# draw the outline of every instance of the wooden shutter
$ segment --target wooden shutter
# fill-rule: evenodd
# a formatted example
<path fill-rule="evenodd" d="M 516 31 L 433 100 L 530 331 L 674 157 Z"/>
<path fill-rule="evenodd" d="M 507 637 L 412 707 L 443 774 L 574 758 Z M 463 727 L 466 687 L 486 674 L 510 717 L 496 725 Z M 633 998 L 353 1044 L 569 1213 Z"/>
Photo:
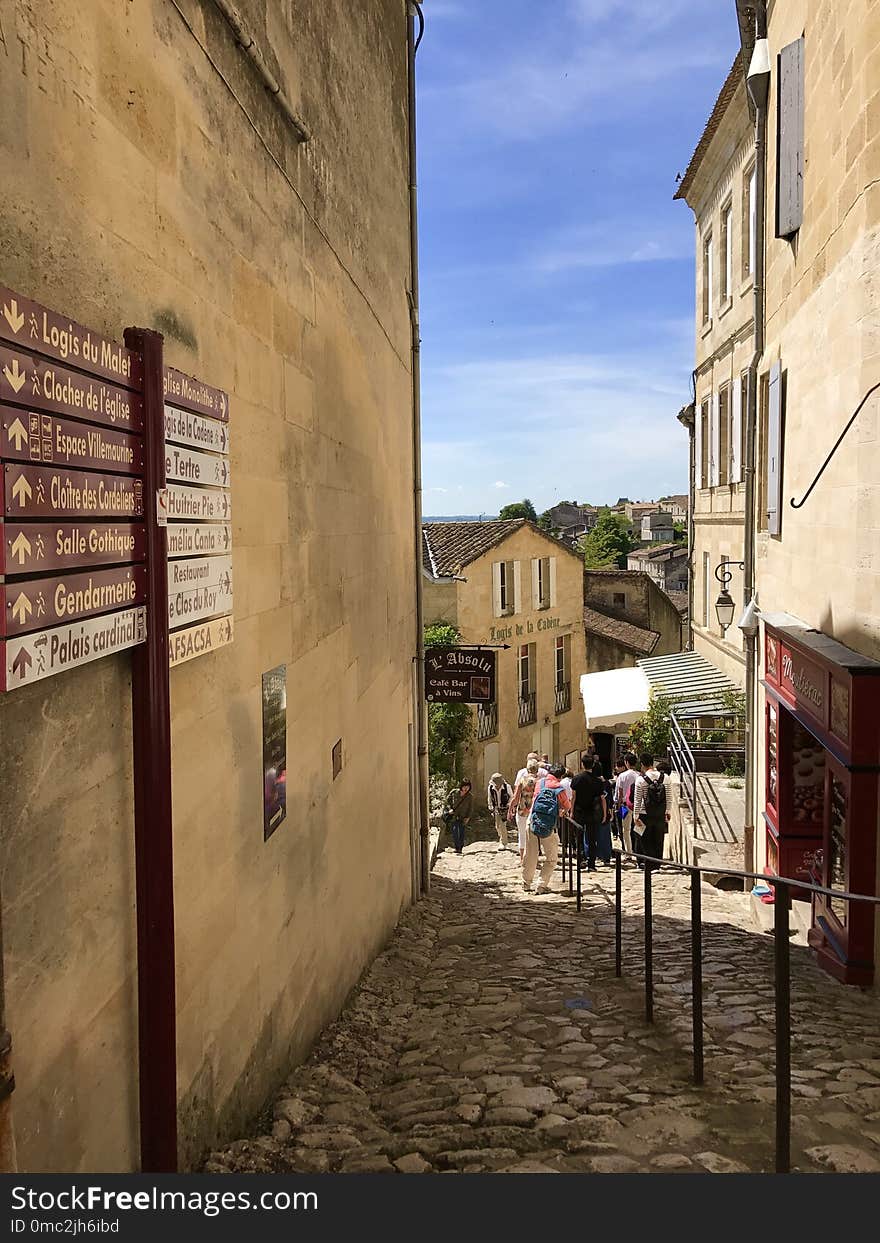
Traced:
<path fill-rule="evenodd" d="M 501 563 L 493 563 L 492 567 L 493 581 L 493 614 L 497 619 L 503 615 L 501 593 L 501 571 L 502 567 Z"/>
<path fill-rule="evenodd" d="M 742 481 L 741 439 L 742 419 L 742 384 L 741 377 L 736 377 L 733 383 L 731 396 L 732 404 L 730 439 L 730 481 L 735 484 Z"/>
<path fill-rule="evenodd" d="M 694 443 L 694 489 L 699 489 L 703 487 L 702 472 L 702 449 L 703 445 L 702 422 L 702 401 L 695 406 Z"/>
<path fill-rule="evenodd" d="M 549 603 L 551 608 L 556 607 L 557 597 L 557 561 L 556 557 L 550 557 L 547 559 L 549 567 Z"/>
<path fill-rule="evenodd" d="M 778 536 L 781 532 L 782 453 L 783 447 L 782 430 L 781 367 L 778 361 L 771 369 L 769 382 L 768 413 L 767 460 L 766 466 L 767 476 L 767 505 L 768 531 L 771 536 Z"/>
<path fill-rule="evenodd" d="M 781 49 L 778 58 L 778 79 L 777 92 L 778 114 L 777 152 L 777 237 L 787 237 L 799 230 L 803 217 L 804 108 L 804 41 L 803 37 Z"/>
<path fill-rule="evenodd" d="M 518 560 L 511 563 L 513 570 L 513 606 L 511 612 L 518 613 L 522 607 L 521 562 Z"/>
<path fill-rule="evenodd" d="M 710 410 L 710 444 L 709 483 L 710 487 L 718 486 L 720 479 L 720 396 L 718 392 L 712 395 Z"/>
<path fill-rule="evenodd" d="M 532 595 L 532 606 L 534 610 L 540 608 L 540 559 L 534 557 L 531 561 Z"/>

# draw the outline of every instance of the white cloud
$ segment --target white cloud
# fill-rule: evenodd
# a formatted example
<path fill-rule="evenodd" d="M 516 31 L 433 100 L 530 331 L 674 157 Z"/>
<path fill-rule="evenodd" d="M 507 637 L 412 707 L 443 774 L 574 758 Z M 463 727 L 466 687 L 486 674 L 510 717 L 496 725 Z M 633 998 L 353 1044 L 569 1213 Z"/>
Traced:
<path fill-rule="evenodd" d="M 509 485 L 502 481 L 496 481 L 494 485 L 495 489 L 507 489 Z"/>
<path fill-rule="evenodd" d="M 534 256 L 533 263 L 539 271 L 553 273 L 578 268 L 604 267 L 675 260 L 693 260 L 693 240 L 692 229 L 683 217 L 680 227 L 672 227 L 650 219 L 628 220 L 619 216 L 613 219 L 593 221 L 579 229 L 566 232 L 549 242 Z"/>

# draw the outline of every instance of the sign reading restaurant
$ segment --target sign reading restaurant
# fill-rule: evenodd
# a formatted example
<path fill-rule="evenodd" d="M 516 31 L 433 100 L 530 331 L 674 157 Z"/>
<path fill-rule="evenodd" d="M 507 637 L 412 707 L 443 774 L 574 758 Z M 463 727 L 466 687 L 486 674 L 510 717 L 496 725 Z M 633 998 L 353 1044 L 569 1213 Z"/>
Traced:
<path fill-rule="evenodd" d="M 496 697 L 496 653 L 490 650 L 455 648 L 430 649 L 426 652 L 425 673 L 425 692 L 427 701 L 431 703 L 492 703 Z"/>

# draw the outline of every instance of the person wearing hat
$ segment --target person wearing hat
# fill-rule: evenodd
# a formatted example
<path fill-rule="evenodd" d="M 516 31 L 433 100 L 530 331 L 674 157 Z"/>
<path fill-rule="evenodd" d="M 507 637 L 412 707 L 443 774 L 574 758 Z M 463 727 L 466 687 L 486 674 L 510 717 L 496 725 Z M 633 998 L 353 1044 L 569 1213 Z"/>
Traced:
<path fill-rule="evenodd" d="M 506 850 L 508 837 L 507 826 L 507 812 L 510 805 L 513 793 L 510 786 L 500 773 L 494 773 L 490 780 L 487 791 L 487 804 L 490 812 L 493 816 L 495 827 L 499 839 L 498 850 Z"/>

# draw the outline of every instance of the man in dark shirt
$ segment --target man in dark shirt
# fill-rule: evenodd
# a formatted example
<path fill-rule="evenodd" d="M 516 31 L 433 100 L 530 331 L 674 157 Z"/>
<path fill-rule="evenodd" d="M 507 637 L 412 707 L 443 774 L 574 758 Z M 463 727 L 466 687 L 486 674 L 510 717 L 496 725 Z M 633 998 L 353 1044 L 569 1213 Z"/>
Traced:
<path fill-rule="evenodd" d="M 571 788 L 574 799 L 573 817 L 580 829 L 583 840 L 583 853 L 587 855 L 588 871 L 596 871 L 596 859 L 598 831 L 607 814 L 607 807 L 604 782 L 594 770 L 594 756 L 585 751 L 581 756 L 582 770 L 572 780 Z"/>

